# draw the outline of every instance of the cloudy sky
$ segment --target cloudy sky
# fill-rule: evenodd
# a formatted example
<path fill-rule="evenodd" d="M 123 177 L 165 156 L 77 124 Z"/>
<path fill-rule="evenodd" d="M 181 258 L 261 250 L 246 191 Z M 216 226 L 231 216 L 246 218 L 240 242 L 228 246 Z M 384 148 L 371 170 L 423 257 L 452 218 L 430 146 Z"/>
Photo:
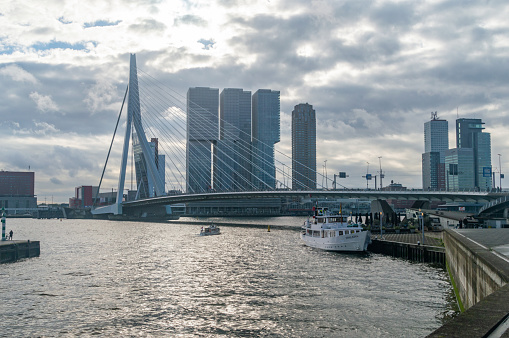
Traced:
<path fill-rule="evenodd" d="M 11 171 L 33 170 L 36 174 L 36 192 L 39 201 L 67 202 L 77 186 L 98 184 L 128 78 L 129 53 L 136 53 L 139 68 L 184 95 L 189 87 L 200 86 L 244 88 L 253 92 L 262 87 L 281 91 L 281 151 L 291 155 L 290 123 L 293 106 L 306 102 L 312 104 L 317 111 L 318 171 L 326 159 L 328 174 L 344 170 L 350 176 L 342 181 L 347 187 L 365 187 L 364 175 L 369 161 L 371 174 L 376 174 L 380 155 L 387 179 L 415 188 L 421 188 L 421 154 L 424 150 L 423 125 L 434 111 L 449 123 L 451 149 L 455 145 L 454 122 L 457 117 L 481 118 L 492 138 L 492 164 L 498 168 L 498 154 L 502 154 L 502 168 L 509 168 L 509 142 L 506 131 L 509 120 L 509 5 L 504 1 L 445 1 L 217 0 L 213 1 L 171 0 L 76 1 L 62 0 L 3 0 L 0 10 L 0 169 Z M 118 165 L 112 164 L 106 174 L 105 189 L 116 187 Z M 119 149 L 113 151 L 112 163 L 119 163 Z"/>

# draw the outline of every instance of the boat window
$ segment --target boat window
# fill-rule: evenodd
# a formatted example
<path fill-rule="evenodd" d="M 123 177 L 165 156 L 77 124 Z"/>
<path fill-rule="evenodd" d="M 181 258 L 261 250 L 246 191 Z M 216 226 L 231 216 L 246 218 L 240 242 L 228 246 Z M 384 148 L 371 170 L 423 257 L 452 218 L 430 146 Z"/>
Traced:
<path fill-rule="evenodd" d="M 339 231 L 338 234 L 340 236 L 344 235 L 343 234 L 343 231 Z"/>
<path fill-rule="evenodd" d="M 330 233 L 330 237 L 335 237 L 335 231 L 331 231 Z"/>

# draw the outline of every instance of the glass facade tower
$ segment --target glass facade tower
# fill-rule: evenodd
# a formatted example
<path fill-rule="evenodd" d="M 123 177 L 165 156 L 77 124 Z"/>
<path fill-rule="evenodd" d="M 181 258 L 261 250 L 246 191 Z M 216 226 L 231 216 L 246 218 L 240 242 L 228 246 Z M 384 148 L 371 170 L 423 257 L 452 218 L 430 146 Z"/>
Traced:
<path fill-rule="evenodd" d="M 275 164 L 274 145 L 280 141 L 280 92 L 266 89 L 260 89 L 253 94 L 252 101 L 252 142 L 253 154 L 252 158 L 253 162 L 253 184 L 258 190 L 276 189 L 276 171 Z"/>
<path fill-rule="evenodd" d="M 225 88 L 220 95 L 220 119 L 219 140 L 214 150 L 214 189 L 218 191 L 248 190 L 251 186 L 251 92 L 235 88 Z"/>
<path fill-rule="evenodd" d="M 202 87 L 197 87 L 188 89 L 187 96 L 187 132 L 186 155 L 186 188 L 188 193 L 195 193 L 206 192 L 211 189 L 212 181 L 212 146 L 217 142 L 219 134 L 218 112 L 219 110 L 219 90 L 216 88 Z"/>
<path fill-rule="evenodd" d="M 462 118 L 456 120 L 456 142 L 457 148 L 448 151 L 446 157 L 446 171 L 448 186 L 450 190 L 476 190 L 485 191 L 490 190 L 492 185 L 491 166 L 491 137 L 489 133 L 483 132 L 484 128 L 484 124 L 481 119 L 468 119 Z"/>
<path fill-rule="evenodd" d="M 438 119 L 436 113 L 432 113 L 432 119 L 424 124 L 424 145 L 425 151 L 422 155 L 422 170 L 423 190 L 445 190 L 446 186 L 445 173 L 445 152 L 449 149 L 448 134 L 448 123 L 446 120 Z"/>
<path fill-rule="evenodd" d="M 292 113 L 292 190 L 316 190 L 316 113 L 312 106 L 307 103 L 296 105 Z"/>

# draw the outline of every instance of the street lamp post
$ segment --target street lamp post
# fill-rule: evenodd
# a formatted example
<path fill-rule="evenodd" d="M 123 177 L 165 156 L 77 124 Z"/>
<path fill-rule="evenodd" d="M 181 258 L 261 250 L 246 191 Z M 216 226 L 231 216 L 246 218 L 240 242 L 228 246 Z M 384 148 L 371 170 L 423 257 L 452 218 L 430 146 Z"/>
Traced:
<path fill-rule="evenodd" d="M 365 162 L 367 163 L 367 169 L 366 178 L 367 186 L 367 190 L 369 190 L 369 184 L 368 186 L 369 182 L 368 178 L 369 172 L 369 162 Z"/>
<path fill-rule="evenodd" d="M 448 168 L 446 172 L 447 172 L 446 178 L 447 186 L 447 188 L 446 186 L 448 192 L 449 190 L 449 170 Z"/>
<path fill-rule="evenodd" d="M 383 237 L 383 213 L 381 210 L 380 215 L 380 228 L 381 240 Z"/>
<path fill-rule="evenodd" d="M 499 168 L 500 174 L 499 172 L 500 182 L 500 191 L 502 191 L 502 174 L 501 159 L 501 154 L 497 154 L 499 157 Z"/>
<path fill-rule="evenodd" d="M 381 160 L 382 156 L 377 157 L 379 158 L 380 170 L 380 189 L 381 191 L 383 187 L 382 183 L 382 179 L 384 176 L 382 170 L 381 164 Z"/>
<path fill-rule="evenodd" d="M 425 240 L 424 231 L 424 219 L 423 214 L 424 216 L 423 212 L 420 212 L 419 215 L 421 225 L 422 239 L 422 245 L 424 245 L 424 238 Z"/>

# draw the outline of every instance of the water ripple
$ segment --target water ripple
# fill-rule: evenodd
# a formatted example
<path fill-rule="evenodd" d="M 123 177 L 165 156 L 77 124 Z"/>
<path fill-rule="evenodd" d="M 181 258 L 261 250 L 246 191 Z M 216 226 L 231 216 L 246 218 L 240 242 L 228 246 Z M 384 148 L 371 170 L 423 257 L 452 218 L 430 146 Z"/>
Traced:
<path fill-rule="evenodd" d="M 90 220 L 35 220 L 13 219 L 8 223 L 20 237 L 41 241 L 41 257 L 0 266 L 0 316 L 4 327 L 9 327 L 9 336 L 72 336 L 76 335 L 129 336 L 257 336 L 280 337 L 309 336 L 343 336 L 347 337 L 370 336 L 424 336 L 456 314 L 454 298 L 445 271 L 429 266 L 372 254 L 354 255 L 319 251 L 302 245 L 295 231 L 239 227 L 223 227 L 221 236 L 197 237 L 200 226 L 180 224 L 113 222 Z M 301 224 L 303 219 L 277 218 L 258 220 L 264 224 Z M 243 223 L 253 223 L 256 219 L 244 220 Z"/>

